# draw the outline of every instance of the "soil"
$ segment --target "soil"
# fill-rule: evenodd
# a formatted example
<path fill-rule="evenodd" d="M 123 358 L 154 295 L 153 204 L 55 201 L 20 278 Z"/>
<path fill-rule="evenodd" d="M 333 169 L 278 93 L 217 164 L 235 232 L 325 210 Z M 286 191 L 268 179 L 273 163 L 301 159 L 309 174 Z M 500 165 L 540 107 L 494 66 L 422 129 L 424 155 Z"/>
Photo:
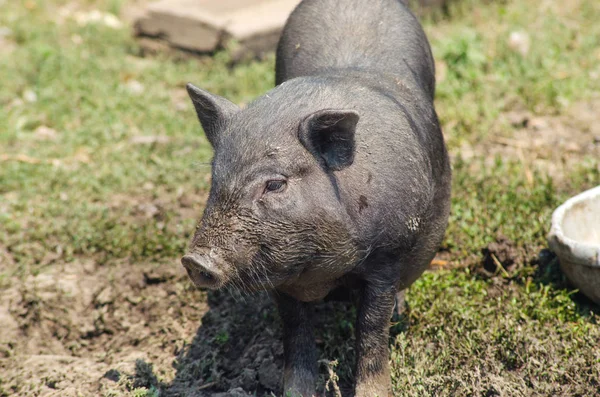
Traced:
<path fill-rule="evenodd" d="M 600 158 L 600 125 L 597 118 L 600 113 L 600 98 L 596 98 L 589 101 L 577 103 L 572 106 L 562 115 L 549 116 L 539 116 L 527 111 L 515 111 L 503 114 L 497 121 L 498 130 L 492 130 L 487 137 L 476 144 L 472 145 L 466 143 L 456 150 L 452 151 L 453 156 L 459 155 L 466 160 L 477 158 L 484 158 L 491 163 L 498 157 L 521 162 L 524 166 L 526 177 L 533 181 L 533 173 L 537 171 L 550 176 L 558 183 L 568 183 L 566 176 L 587 158 Z M 500 132 L 507 130 L 499 126 L 508 126 L 509 134 Z"/>
<path fill-rule="evenodd" d="M 137 360 L 150 360 L 164 366 L 166 374 L 172 362 L 174 350 L 183 348 L 182 342 L 191 338 L 206 307 L 204 293 L 187 288 L 176 280 L 185 279 L 174 264 L 157 268 L 153 265 L 137 266 L 123 263 L 121 267 L 102 267 L 91 261 L 70 263 L 62 266 L 54 266 L 48 271 L 23 281 L 14 280 L 11 287 L 0 294 L 0 312 L 7 327 L 2 334 L 1 347 L 4 357 L 0 362 L 3 392 L 7 395 L 98 395 L 103 387 L 101 380 L 109 370 L 132 371 Z M 177 321 L 165 321 L 177 316 Z"/>
<path fill-rule="evenodd" d="M 525 248 L 517 246 L 514 242 L 508 239 L 504 236 L 498 236 L 495 242 L 490 243 L 482 250 L 483 258 L 483 270 L 489 274 L 495 274 L 499 272 L 507 273 L 514 271 L 519 264 L 523 264 L 527 257 L 527 253 Z"/>
<path fill-rule="evenodd" d="M 194 288 L 176 262 L 170 263 L 98 265 L 91 260 L 50 267 L 48 271 L 22 281 L 15 279 L 10 287 L 0 292 L 0 320 L 3 329 L 0 339 L 0 395 L 45 396 L 116 395 L 140 387 L 160 389 L 160 396 L 235 396 L 253 393 L 257 396 L 279 394 L 283 356 L 280 324 L 276 310 L 269 296 L 264 293 L 249 297 L 235 296 L 227 292 L 205 293 Z M 348 303 L 327 302 L 317 308 L 317 328 L 325 331 L 317 336 L 321 347 L 336 327 L 333 323 L 346 316 L 345 324 L 351 323 L 352 309 Z M 352 351 L 352 337 L 341 335 L 347 339 L 334 343 L 341 350 Z M 341 387 L 346 393 L 350 384 L 342 382 Z M 348 372 L 349 360 L 341 368 Z M 322 368 L 324 377 L 320 383 L 324 385 L 326 368 Z"/>

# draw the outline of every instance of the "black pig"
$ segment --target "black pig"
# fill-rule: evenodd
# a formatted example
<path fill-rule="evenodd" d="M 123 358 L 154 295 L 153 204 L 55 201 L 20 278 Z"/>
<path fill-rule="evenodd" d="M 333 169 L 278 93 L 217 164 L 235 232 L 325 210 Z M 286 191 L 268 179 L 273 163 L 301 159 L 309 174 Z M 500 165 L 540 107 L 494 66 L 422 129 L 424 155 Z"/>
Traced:
<path fill-rule="evenodd" d="M 284 394 L 314 396 L 317 373 L 317 358 L 311 323 L 311 303 L 322 299 L 337 287 L 356 288 L 361 296 L 357 322 L 356 396 L 381 396 L 392 395 L 388 359 L 388 327 L 396 295 L 412 284 L 426 269 L 443 238 L 449 212 L 451 169 L 433 103 L 435 86 L 434 65 L 427 40 L 417 20 L 400 0 L 304 0 L 289 17 L 277 50 L 276 87 L 242 110 L 227 100 L 190 85 L 187 88 L 205 132 L 214 149 L 211 190 L 206 209 L 182 263 L 196 285 L 213 289 L 229 286 L 247 291 L 272 290 L 284 325 Z"/>

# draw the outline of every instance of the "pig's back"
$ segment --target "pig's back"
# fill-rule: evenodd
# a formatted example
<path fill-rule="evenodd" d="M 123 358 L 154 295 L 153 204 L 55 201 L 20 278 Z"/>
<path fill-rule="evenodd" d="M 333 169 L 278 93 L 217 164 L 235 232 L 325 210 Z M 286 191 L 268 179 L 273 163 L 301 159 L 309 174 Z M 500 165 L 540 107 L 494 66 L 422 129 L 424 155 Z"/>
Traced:
<path fill-rule="evenodd" d="M 400 0 L 304 0 L 291 15 L 285 27 L 277 50 L 276 80 L 277 84 L 296 77 L 312 75 L 342 69 L 362 70 L 370 74 L 379 73 L 396 76 L 409 84 L 414 83 L 424 90 L 429 98 L 433 98 L 435 88 L 434 65 L 429 45 L 420 25 L 414 16 Z"/>

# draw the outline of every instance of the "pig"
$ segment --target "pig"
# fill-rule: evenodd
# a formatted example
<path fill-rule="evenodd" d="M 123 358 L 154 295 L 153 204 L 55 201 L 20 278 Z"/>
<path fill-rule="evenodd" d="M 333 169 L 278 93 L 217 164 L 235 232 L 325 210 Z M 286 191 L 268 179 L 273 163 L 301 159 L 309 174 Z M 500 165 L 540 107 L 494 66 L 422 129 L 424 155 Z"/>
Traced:
<path fill-rule="evenodd" d="M 210 192 L 206 207 L 182 263 L 195 285 L 211 289 L 230 287 L 249 293 L 260 290 L 270 291 L 278 307 L 283 326 L 284 363 L 283 395 L 316 396 L 317 356 L 311 319 L 312 305 L 342 287 L 360 294 L 356 326 L 355 396 L 386 396 L 392 394 L 388 348 L 389 326 L 396 299 L 426 270 L 443 239 L 449 215 L 451 168 L 434 105 L 435 79 L 434 64 L 429 44 L 419 22 L 401 0 L 303 0 L 290 15 L 279 42 L 276 57 L 276 87 L 243 109 L 226 99 L 188 84 L 187 89 L 207 138 L 214 149 Z"/>

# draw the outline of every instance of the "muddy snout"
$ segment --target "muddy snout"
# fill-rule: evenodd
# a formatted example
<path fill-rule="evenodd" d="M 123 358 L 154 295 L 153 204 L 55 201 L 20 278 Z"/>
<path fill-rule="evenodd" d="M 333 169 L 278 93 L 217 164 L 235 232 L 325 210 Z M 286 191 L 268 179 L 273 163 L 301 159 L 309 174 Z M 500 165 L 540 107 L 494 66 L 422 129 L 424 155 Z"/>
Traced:
<path fill-rule="evenodd" d="M 195 250 L 182 257 L 181 262 L 191 279 L 197 287 L 202 287 L 212 289 L 217 289 L 225 284 L 225 271 L 222 260 L 211 249 L 202 249 L 200 250 Z"/>

